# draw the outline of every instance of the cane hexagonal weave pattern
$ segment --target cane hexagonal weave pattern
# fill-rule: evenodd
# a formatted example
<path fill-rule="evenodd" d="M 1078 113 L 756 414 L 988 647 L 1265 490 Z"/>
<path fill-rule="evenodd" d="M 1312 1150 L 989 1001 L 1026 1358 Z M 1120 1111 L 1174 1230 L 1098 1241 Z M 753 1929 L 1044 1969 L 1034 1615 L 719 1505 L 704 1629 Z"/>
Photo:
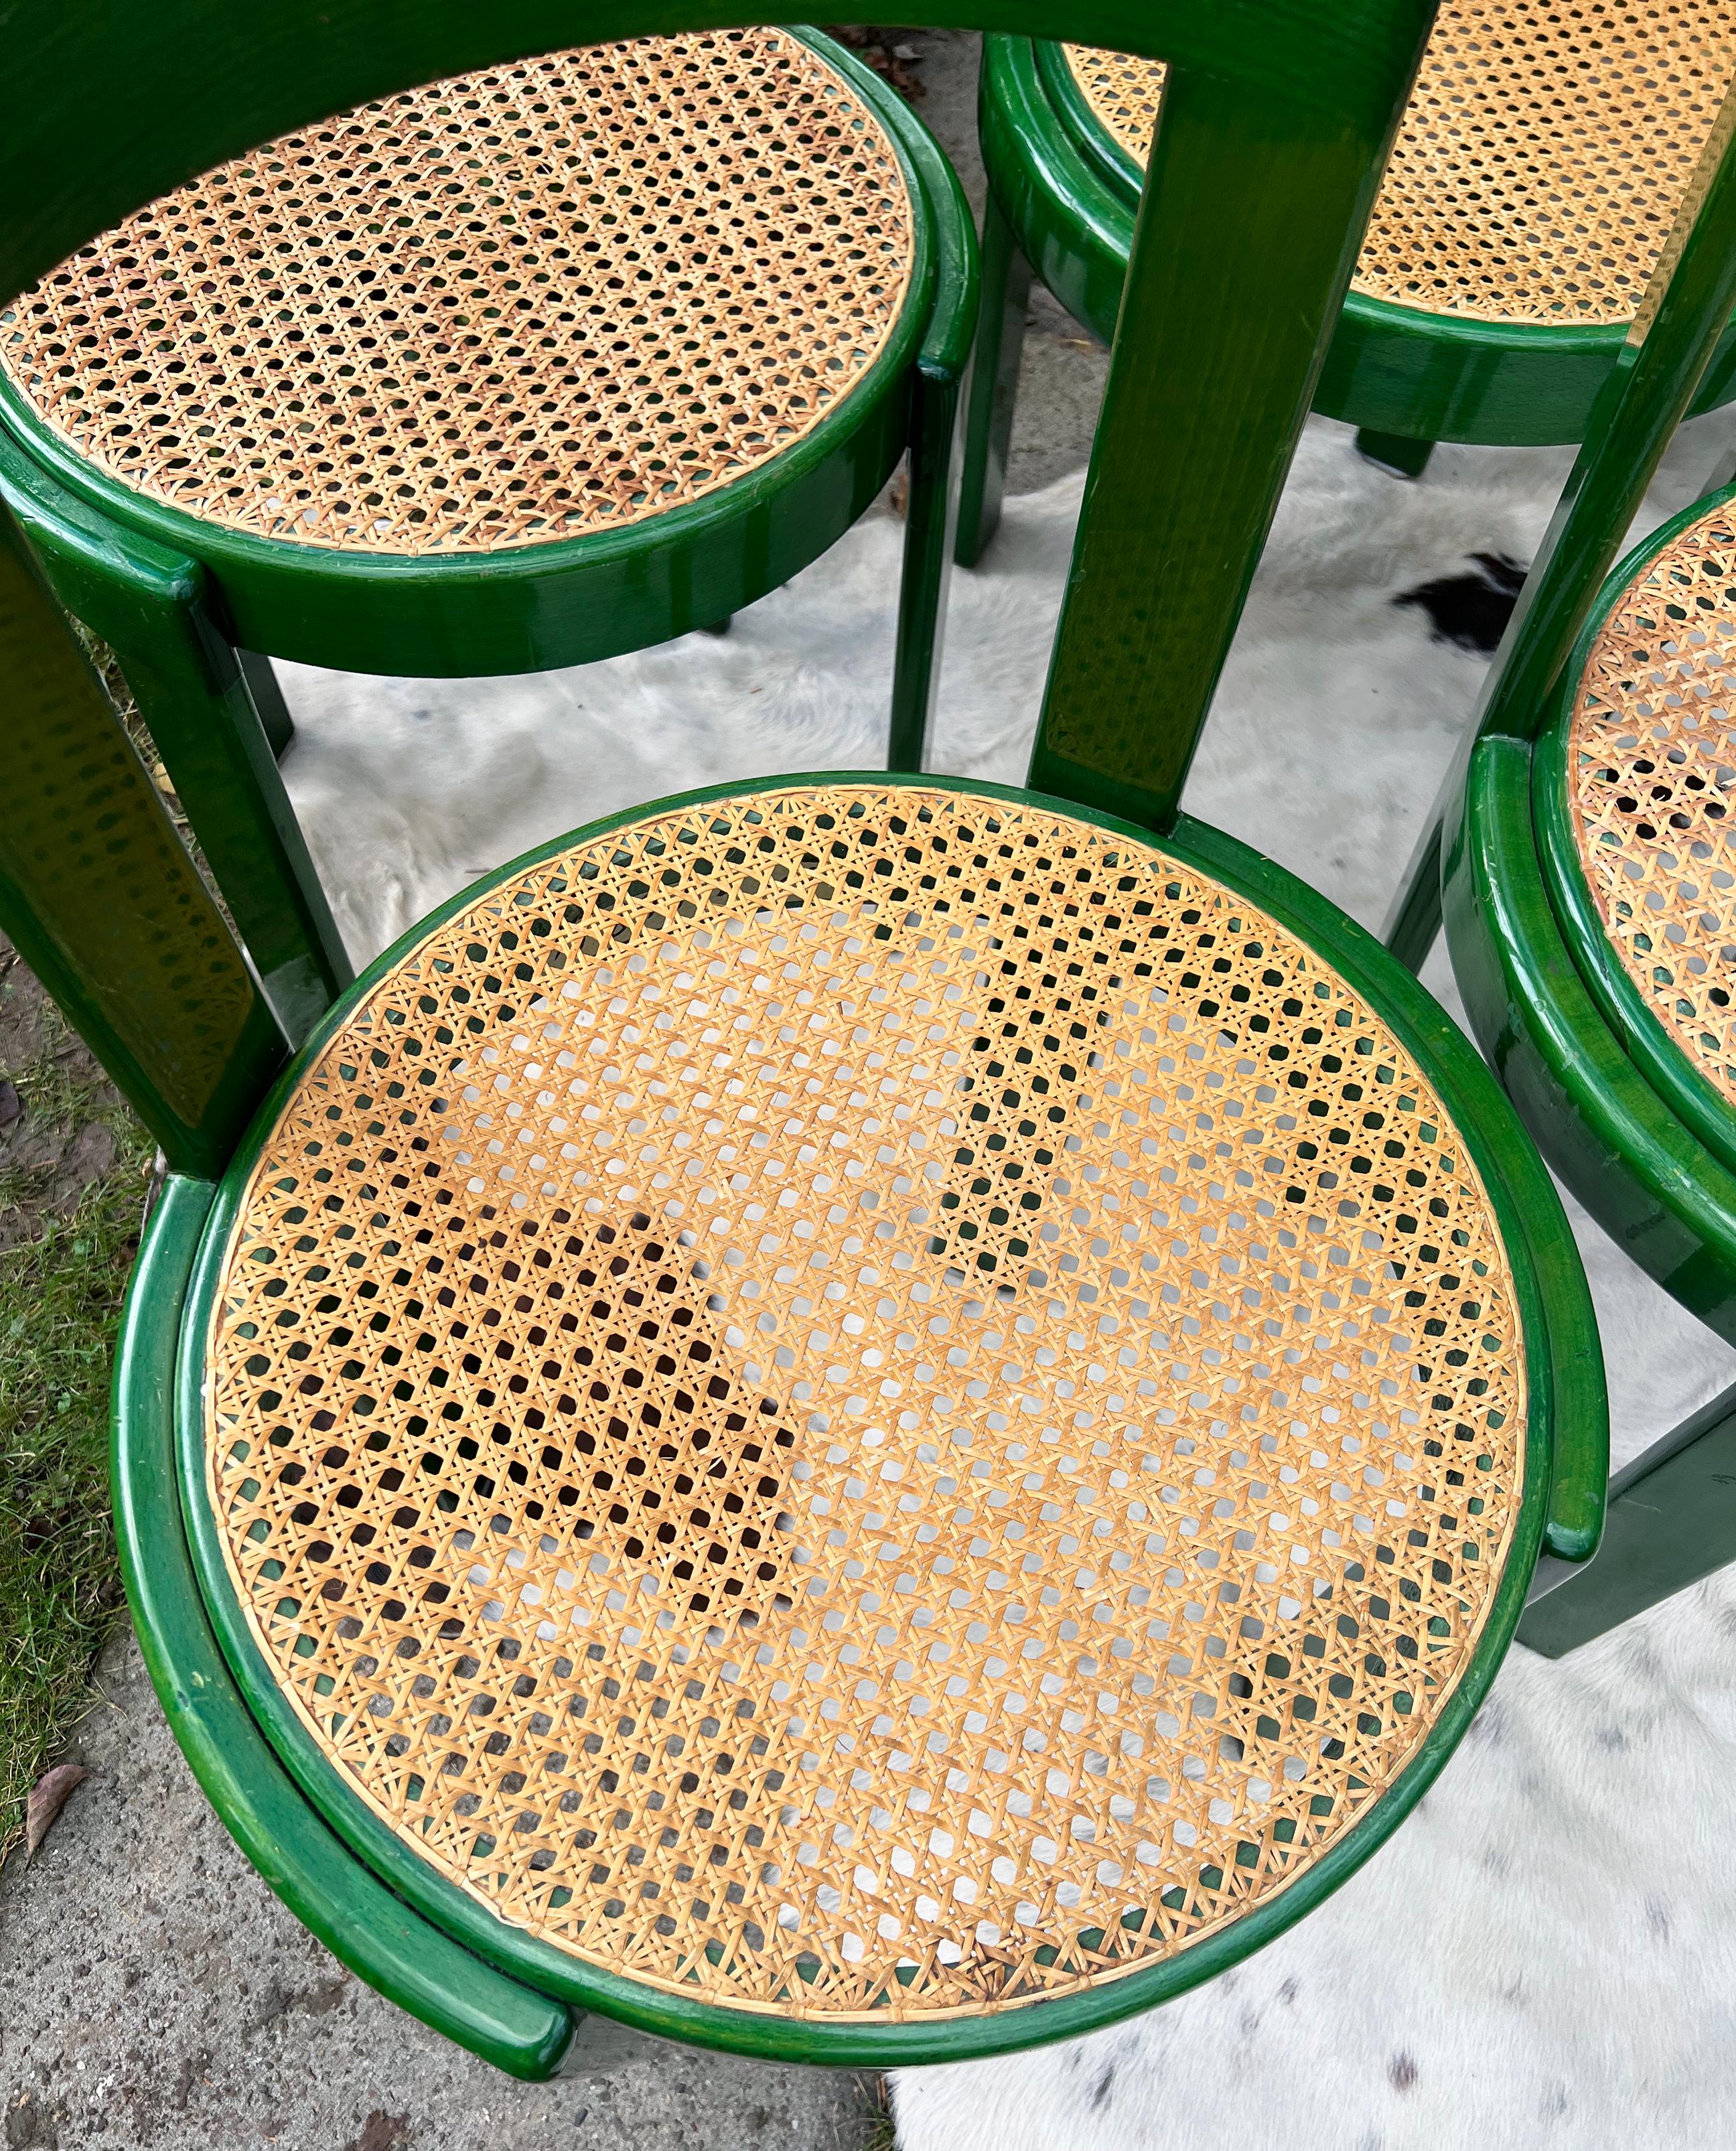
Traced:
<path fill-rule="evenodd" d="M 1633 319 L 1680 201 L 1736 70 L 1736 8 L 1678 0 L 1444 0 L 1367 230 L 1352 288 L 1407 306 L 1501 321 L 1625 323 Z M 1155 122 L 1164 70 L 1162 63 L 1070 45 L 1068 63 L 1096 117 L 1129 157 L 1143 164 Z"/>
<path fill-rule="evenodd" d="M 1687 1055 L 1726 1096 L 1736 1100 L 1736 1025 L 1730 1005 L 1736 982 L 1736 858 L 1728 816 L 1736 769 L 1732 689 L 1736 686 L 1736 528 L 1728 502 L 1703 514 L 1665 547 L 1616 603 L 1595 640 L 1578 691 L 1567 740 L 1569 806 L 1582 867 L 1608 939 L 1642 996 Z"/>
<path fill-rule="evenodd" d="M 154 499 L 251 535 L 378 553 L 496 549 L 621 527 L 714 493 L 798 443 L 865 377 L 901 315 L 914 260 L 913 208 L 897 152 L 870 106 L 820 54 L 783 31 L 765 28 L 563 51 L 387 99 L 267 144 L 153 204 L 75 255 L 0 317 L 0 364 L 45 420 L 100 469 Z"/>
<path fill-rule="evenodd" d="M 444 1875 L 507 1920 L 595 1966 L 731 2006 L 802 2015 L 916 2017 L 1009 2007 L 1121 1976 L 1218 1930 L 1307 1872 L 1411 1760 L 1463 1673 L 1497 1587 L 1522 1492 L 1526 1384 L 1511 1276 L 1489 1197 L 1435 1091 L 1392 1031 L 1324 960 L 1238 894 L 1153 847 L 1052 809 L 929 786 L 838 779 L 662 809 L 515 871 L 426 933 L 315 1052 L 266 1139 L 229 1230 L 210 1335 L 206 1486 L 228 1581 L 275 1682 L 342 1781 Z"/>

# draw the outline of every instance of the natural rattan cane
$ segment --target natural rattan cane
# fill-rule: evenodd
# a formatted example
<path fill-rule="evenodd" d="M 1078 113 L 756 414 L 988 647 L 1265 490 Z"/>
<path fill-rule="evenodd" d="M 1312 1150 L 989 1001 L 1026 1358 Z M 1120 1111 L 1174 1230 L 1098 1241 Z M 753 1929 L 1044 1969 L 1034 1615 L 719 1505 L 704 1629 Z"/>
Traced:
<path fill-rule="evenodd" d="M 398 554 L 504 548 L 616 527 L 705 496 L 790 448 L 863 377 L 901 313 L 913 260 L 912 208 L 895 149 L 870 108 L 819 54 L 769 28 L 564 51 L 383 100 L 265 146 L 164 198 L 75 255 L 0 319 L 0 363 L 44 418 L 98 467 L 144 493 L 230 529 L 307 544 Z"/>
<path fill-rule="evenodd" d="M 1728 504 L 1703 516 L 1669 544 L 1611 610 L 1593 644 L 1568 733 L 1569 805 L 1581 861 L 1608 939 L 1642 996 L 1706 1077 L 1736 1100 L 1736 845 L 1728 810 L 1736 772 L 1736 521 Z"/>
<path fill-rule="evenodd" d="M 437 927 L 367 995 L 282 1107 L 229 1230 L 209 1349 L 207 1488 L 232 1587 L 275 1678 L 341 1775 L 428 1860 L 499 1913 L 591 1963 L 711 2000 L 797 2014 L 918 2016 L 1003 2007 L 1116 1976 L 1182 1948 L 1293 1882 L 1381 1794 L 1454 1692 L 1493 1597 L 1521 1494 L 1526 1391 L 1511 1281 L 1489 1200 L 1436 1096 L 1389 1030 L 1321 959 L 1238 897 L 1156 850 L 1065 816 L 935 788 L 839 782 L 663 812 L 541 863 Z"/>
<path fill-rule="evenodd" d="M 1632 320 L 1736 67 L 1736 5 L 1718 0 L 1444 0 L 1365 238 L 1353 288 L 1367 295 L 1426 311 L 1512 321 L 1623 323 Z M 1161 91 L 1160 63 L 1069 46 L 1070 69 L 1097 118 L 1127 154 L 1144 163 Z"/>

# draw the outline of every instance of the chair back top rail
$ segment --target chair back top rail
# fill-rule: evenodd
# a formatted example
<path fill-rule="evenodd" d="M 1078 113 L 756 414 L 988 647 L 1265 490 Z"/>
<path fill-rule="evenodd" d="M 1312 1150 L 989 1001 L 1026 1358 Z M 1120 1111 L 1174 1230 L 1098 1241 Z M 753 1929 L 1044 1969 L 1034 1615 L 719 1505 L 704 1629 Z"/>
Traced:
<path fill-rule="evenodd" d="M 931 17 L 939 25 L 1068 38 L 1165 59 L 1172 73 L 1148 174 L 1031 771 L 1035 787 L 1162 829 L 1169 824 L 1282 488 L 1435 10 L 1425 0 L 1090 0 L 1062 15 L 1036 0 L 964 1 Z M 371 98 L 561 46 L 741 25 L 740 12 L 692 0 L 580 8 L 511 0 L 484 11 L 448 0 L 255 0 L 245 11 L 176 0 L 140 12 L 104 1 L 20 0 L 9 16 L 0 94 L 0 292 L 13 294 L 144 202 L 250 146 Z M 151 1052 L 137 1000 L 114 992 L 120 924 L 87 904 L 61 945 L 63 969 L 89 979 L 84 1004 L 121 1049 L 105 1054 L 118 1080 L 160 1124 L 162 1100 L 138 1088 Z M 48 740 L 35 783 L 53 782 L 51 713 L 21 691 L 29 652 L 0 641 L 0 673 L 24 723 Z M 212 920 L 191 903 L 156 929 L 189 954 L 208 949 Z M 0 927 L 56 883 L 39 874 L 34 894 L 0 883 Z M 232 1116 L 235 1086 L 217 1086 L 210 1098 Z"/>

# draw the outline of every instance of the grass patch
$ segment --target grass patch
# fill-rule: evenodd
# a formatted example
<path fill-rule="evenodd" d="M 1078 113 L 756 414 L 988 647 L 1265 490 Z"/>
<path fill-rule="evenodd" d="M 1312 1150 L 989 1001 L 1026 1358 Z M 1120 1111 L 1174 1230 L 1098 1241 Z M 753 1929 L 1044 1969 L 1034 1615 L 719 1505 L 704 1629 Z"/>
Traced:
<path fill-rule="evenodd" d="M 897 2151 L 895 2121 L 891 2108 L 889 2088 L 886 2077 L 881 2074 L 866 2081 L 872 2123 L 871 2131 L 863 2151 Z"/>
<path fill-rule="evenodd" d="M 0 1162 L 0 1863 L 20 1839 L 28 1790 L 87 1708 L 91 1663 L 111 1630 L 121 1599 L 110 1522 L 108 1476 L 109 1387 L 117 1313 L 135 1252 L 152 1144 L 17 959 L 0 942 L 0 1038 L 8 1048 L 0 1070 L 13 1087 Z"/>

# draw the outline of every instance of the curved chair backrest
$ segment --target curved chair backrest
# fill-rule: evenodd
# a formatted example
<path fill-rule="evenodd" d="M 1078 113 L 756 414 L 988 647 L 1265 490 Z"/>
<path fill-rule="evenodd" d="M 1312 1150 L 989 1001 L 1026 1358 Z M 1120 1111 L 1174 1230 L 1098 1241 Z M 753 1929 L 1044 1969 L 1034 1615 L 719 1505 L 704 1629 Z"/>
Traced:
<path fill-rule="evenodd" d="M 1172 70 L 1148 174 L 1030 777 L 1035 786 L 1162 829 L 1170 821 L 1275 507 L 1434 12 L 1429 0 L 1096 0 L 1062 11 L 1040 0 L 949 0 L 930 18 L 943 24 L 1076 39 L 1167 59 Z M 106 0 L 18 0 L 8 18 L 0 91 L 0 296 L 13 295 L 136 207 L 225 158 L 349 105 L 438 77 L 576 43 L 739 25 L 739 11 L 697 0 L 573 6 L 514 0 L 480 10 L 462 0 L 250 0 L 245 8 L 169 0 L 142 11 Z M 19 534 L 9 525 L 0 600 L 0 673 L 14 731 L 31 740 L 0 800 L 0 919 L 140 1110 L 177 1170 L 210 1175 L 220 1167 L 284 1050 L 256 984 L 169 830 L 64 620 L 33 580 Z"/>

